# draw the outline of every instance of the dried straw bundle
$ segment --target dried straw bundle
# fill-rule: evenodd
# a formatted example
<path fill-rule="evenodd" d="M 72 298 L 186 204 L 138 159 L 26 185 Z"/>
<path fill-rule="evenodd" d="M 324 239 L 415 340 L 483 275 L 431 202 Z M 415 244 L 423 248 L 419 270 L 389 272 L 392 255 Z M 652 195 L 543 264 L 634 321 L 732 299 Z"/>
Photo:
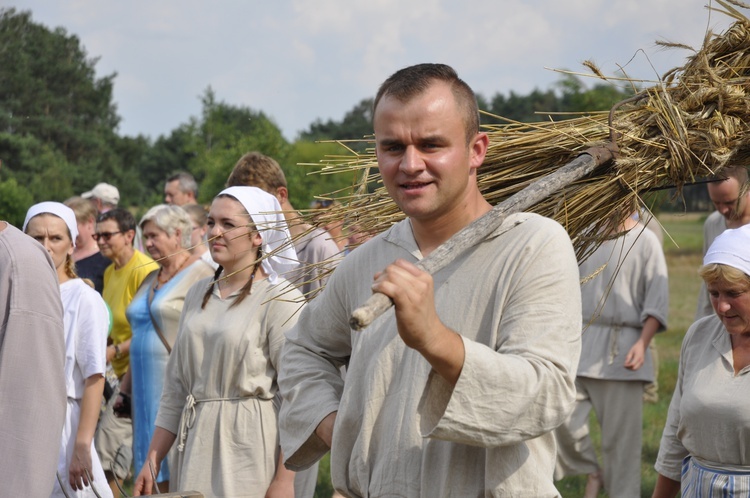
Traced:
<path fill-rule="evenodd" d="M 550 121 L 527 124 L 514 122 L 485 128 L 491 141 L 486 159 L 478 173 L 478 185 L 488 201 L 494 205 L 569 162 L 585 149 L 614 141 L 619 148 L 619 157 L 590 176 L 565 187 L 534 206 L 533 211 L 556 220 L 566 228 L 572 239 L 579 258 L 585 258 L 600 242 L 606 226 L 628 214 L 643 194 L 651 190 L 674 186 L 679 194 L 683 186 L 701 178 L 717 174 L 730 165 L 746 165 L 750 151 L 750 21 L 727 3 L 745 6 L 733 0 L 716 0 L 725 10 L 712 9 L 735 18 L 730 28 L 722 34 L 707 33 L 702 48 L 689 58 L 684 66 L 670 70 L 658 85 L 645 89 L 613 109 L 562 121 Z M 380 180 L 373 149 L 359 155 L 349 148 L 348 154 L 324 159 L 324 174 L 355 169 L 363 171 L 355 194 L 339 198 L 343 205 L 316 217 L 318 224 L 340 219 L 355 223 L 364 231 L 379 232 L 403 218 L 403 214 L 389 197 Z M 367 185 L 380 185 L 373 192 L 367 192 Z"/>

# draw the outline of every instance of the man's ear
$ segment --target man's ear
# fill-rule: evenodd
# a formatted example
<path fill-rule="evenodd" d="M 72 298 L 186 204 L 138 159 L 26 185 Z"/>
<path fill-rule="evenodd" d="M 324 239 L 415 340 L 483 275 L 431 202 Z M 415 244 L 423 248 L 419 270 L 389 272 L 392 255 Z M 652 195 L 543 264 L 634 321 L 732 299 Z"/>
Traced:
<path fill-rule="evenodd" d="M 277 187 L 276 192 L 276 196 L 279 201 L 279 203 L 283 205 L 286 201 L 288 201 L 289 196 L 287 188 L 282 186 L 283 187 Z"/>
<path fill-rule="evenodd" d="M 124 232 L 123 235 L 129 242 L 132 247 L 133 243 L 135 236 L 136 232 L 133 228 Z"/>

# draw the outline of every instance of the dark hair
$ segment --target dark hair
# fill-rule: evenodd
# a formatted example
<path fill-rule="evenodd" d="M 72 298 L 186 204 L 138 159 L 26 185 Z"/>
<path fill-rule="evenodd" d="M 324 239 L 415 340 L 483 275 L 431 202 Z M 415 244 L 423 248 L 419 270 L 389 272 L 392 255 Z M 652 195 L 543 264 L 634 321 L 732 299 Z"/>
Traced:
<path fill-rule="evenodd" d="M 235 165 L 226 182 L 226 187 L 241 186 L 249 186 L 259 188 L 276 197 L 276 192 L 279 187 L 287 188 L 287 183 L 281 166 L 272 158 L 258 152 L 249 152 L 241 157 Z"/>
<path fill-rule="evenodd" d="M 128 210 L 121 208 L 115 208 L 99 215 L 96 221 L 100 223 L 107 220 L 115 220 L 120 231 L 125 232 L 131 230 L 135 230 L 136 226 L 136 221 L 133 215 Z"/>
<path fill-rule="evenodd" d="M 166 180 L 166 184 L 174 181 L 178 181 L 179 189 L 182 193 L 192 192 L 196 200 L 198 196 L 198 185 L 194 177 L 190 173 L 182 171 L 171 174 Z"/>
<path fill-rule="evenodd" d="M 464 121 L 466 133 L 467 143 L 479 132 L 479 112 L 475 94 L 471 88 L 462 80 L 458 76 L 454 69 L 445 64 L 423 63 L 404 68 L 396 72 L 383 82 L 378 91 L 373 104 L 373 117 L 381 99 L 386 96 L 395 98 L 401 102 L 406 102 L 423 93 L 436 81 L 441 81 L 449 84 L 457 104 L 464 115 Z"/>

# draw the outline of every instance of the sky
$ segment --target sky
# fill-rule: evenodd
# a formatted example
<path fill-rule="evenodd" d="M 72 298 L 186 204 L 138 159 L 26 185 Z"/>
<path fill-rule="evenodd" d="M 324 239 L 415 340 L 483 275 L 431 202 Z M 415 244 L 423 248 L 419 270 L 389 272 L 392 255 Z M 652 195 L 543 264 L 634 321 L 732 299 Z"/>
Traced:
<path fill-rule="evenodd" d="M 656 40 L 683 43 L 699 49 L 707 30 L 724 31 L 732 22 L 726 14 L 705 9 L 710 0 L 276 0 L 222 0 L 215 2 L 195 0 L 65 0 L 3 0 L 3 6 L 31 12 L 33 21 L 53 29 L 60 27 L 79 38 L 89 57 L 99 59 L 95 67 L 98 78 L 115 73 L 114 98 L 121 121 L 118 133 L 127 136 L 145 135 L 154 139 L 201 115 L 200 97 L 210 85 L 219 101 L 264 112 L 279 126 L 287 140 L 293 140 L 315 120 L 339 120 L 362 99 L 373 97 L 380 83 L 397 69 L 421 62 L 441 62 L 451 65 L 476 92 L 488 97 L 512 91 L 523 96 L 536 88 L 547 91 L 562 77 L 553 68 L 588 73 L 580 62 L 592 59 L 606 75 L 616 75 L 621 65 L 630 77 L 654 82 L 669 69 L 682 65 L 691 52 L 685 49 L 665 50 L 655 45 Z"/>

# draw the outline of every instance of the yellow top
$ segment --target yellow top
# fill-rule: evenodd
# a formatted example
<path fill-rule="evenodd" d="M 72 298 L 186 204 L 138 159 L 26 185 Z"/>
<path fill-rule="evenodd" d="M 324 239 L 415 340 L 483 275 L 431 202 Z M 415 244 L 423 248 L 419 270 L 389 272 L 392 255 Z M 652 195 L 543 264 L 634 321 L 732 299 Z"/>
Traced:
<path fill-rule="evenodd" d="M 117 345 L 130 339 L 133 334 L 125 313 L 127 307 L 130 303 L 144 279 L 154 270 L 158 270 L 159 266 L 147 255 L 135 249 L 133 257 L 121 269 L 115 269 L 114 263 L 107 267 L 104 273 L 104 287 L 102 295 L 112 311 L 112 328 L 110 334 L 113 344 Z M 119 378 L 127 371 L 130 355 L 124 354 L 119 358 L 113 358 L 111 363 L 115 373 Z"/>

